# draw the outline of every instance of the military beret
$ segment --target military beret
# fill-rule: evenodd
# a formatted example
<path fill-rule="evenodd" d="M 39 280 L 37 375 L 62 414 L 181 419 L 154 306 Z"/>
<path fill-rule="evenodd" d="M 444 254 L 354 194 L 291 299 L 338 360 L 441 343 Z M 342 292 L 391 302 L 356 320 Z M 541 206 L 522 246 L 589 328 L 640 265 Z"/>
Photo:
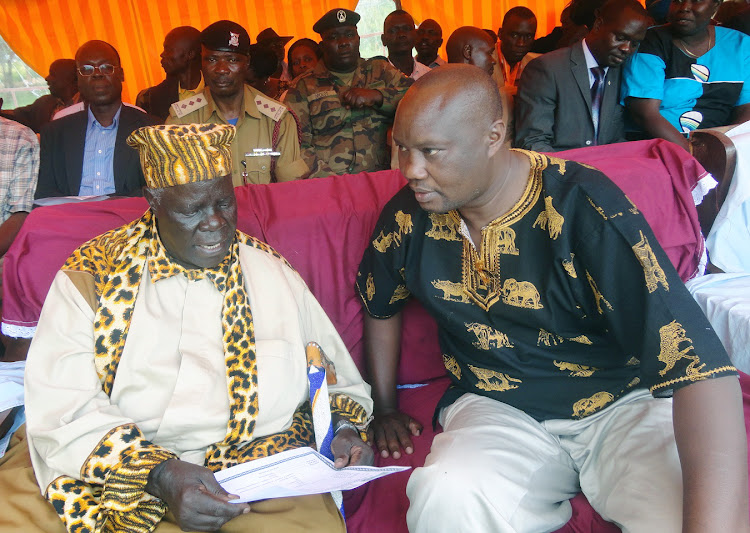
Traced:
<path fill-rule="evenodd" d="M 210 50 L 232 52 L 247 55 L 250 53 L 250 38 L 247 32 L 243 27 L 236 23 L 228 20 L 220 20 L 206 27 L 201 33 L 201 43 Z"/>
<path fill-rule="evenodd" d="M 353 11 L 342 8 L 338 8 L 329 11 L 324 15 L 314 24 L 313 29 L 316 33 L 320 34 L 329 29 L 345 26 L 356 26 L 360 19 L 360 15 Z"/>

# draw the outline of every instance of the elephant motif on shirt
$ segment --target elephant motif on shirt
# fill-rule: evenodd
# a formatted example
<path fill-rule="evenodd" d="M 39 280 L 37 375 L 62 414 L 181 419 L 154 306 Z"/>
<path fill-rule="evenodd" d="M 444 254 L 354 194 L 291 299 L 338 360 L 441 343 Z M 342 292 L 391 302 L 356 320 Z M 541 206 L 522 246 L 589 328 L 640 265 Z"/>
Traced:
<path fill-rule="evenodd" d="M 532 309 L 542 309 L 543 307 L 540 301 L 540 294 L 532 283 L 527 281 L 518 281 L 512 278 L 509 278 L 504 281 L 501 293 L 504 303 L 514 306 Z"/>

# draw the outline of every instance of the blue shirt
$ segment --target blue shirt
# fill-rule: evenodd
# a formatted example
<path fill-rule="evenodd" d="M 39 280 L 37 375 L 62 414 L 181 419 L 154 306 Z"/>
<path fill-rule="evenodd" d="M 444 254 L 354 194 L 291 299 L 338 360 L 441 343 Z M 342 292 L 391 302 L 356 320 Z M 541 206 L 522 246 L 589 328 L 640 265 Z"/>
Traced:
<path fill-rule="evenodd" d="M 632 97 L 660 100 L 660 113 L 680 132 L 687 133 L 695 129 L 729 125 L 734 107 L 750 103 L 750 37 L 731 29 L 715 26 L 715 44 L 709 51 L 697 58 L 690 57 L 674 45 L 668 26 L 660 26 L 649 29 L 638 51 L 626 65 L 623 73 L 622 100 Z"/>
<path fill-rule="evenodd" d="M 104 128 L 94 116 L 90 108 L 88 108 L 88 123 L 86 131 L 83 164 L 80 189 L 77 195 L 81 196 L 95 196 L 116 193 L 114 181 L 113 161 L 116 138 L 122 106 L 120 106 L 110 126 Z"/>

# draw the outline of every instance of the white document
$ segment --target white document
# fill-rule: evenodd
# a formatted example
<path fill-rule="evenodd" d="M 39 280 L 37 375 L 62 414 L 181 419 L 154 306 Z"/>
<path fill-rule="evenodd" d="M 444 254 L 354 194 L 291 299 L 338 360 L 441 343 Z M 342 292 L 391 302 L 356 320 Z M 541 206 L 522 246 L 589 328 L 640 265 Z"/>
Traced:
<path fill-rule="evenodd" d="M 232 503 L 250 502 L 271 498 L 288 497 L 324 493 L 340 490 L 348 490 L 353 489 L 375 479 L 411 468 L 398 466 L 386 467 L 352 466 L 338 470 L 334 468 L 333 462 L 309 447 L 305 447 L 286 451 L 268 457 L 247 462 L 215 473 L 216 479 L 227 492 L 240 497 Z"/>
<path fill-rule="evenodd" d="M 55 197 L 39 198 L 34 201 L 34 205 L 42 207 L 47 206 L 59 205 L 71 203 L 89 202 L 106 200 L 111 197 L 107 195 L 100 195 L 98 196 L 67 196 Z"/>

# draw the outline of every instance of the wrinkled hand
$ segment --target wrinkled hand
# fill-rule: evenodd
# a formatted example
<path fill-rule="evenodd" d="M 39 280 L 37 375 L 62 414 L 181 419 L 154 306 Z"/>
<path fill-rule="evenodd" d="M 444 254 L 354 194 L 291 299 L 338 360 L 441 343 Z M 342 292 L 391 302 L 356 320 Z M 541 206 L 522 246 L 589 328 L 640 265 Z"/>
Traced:
<path fill-rule="evenodd" d="M 251 511 L 248 503 L 236 504 L 228 503 L 238 497 L 228 494 L 219 484 L 211 471 L 207 468 L 175 459 L 169 459 L 153 469 L 149 476 L 146 491 L 164 501 L 175 517 L 178 525 L 185 531 L 216 531 L 232 518 Z"/>
<path fill-rule="evenodd" d="M 369 437 L 375 444 L 382 457 L 387 458 L 391 454 L 395 460 L 401 457 L 401 447 L 408 454 L 413 453 L 413 444 L 410 436 L 419 436 L 423 428 L 422 424 L 408 415 L 400 411 L 392 410 L 375 416 L 370 426 Z"/>
<path fill-rule="evenodd" d="M 355 108 L 376 107 L 382 105 L 383 101 L 383 95 L 379 90 L 354 87 L 343 92 L 340 96 L 342 104 L 350 108 Z"/>
<path fill-rule="evenodd" d="M 362 440 L 358 432 L 348 428 L 342 428 L 334 437 L 331 443 L 331 450 L 334 457 L 334 464 L 335 468 L 343 468 L 347 466 L 361 465 L 370 466 L 374 463 L 374 453 L 371 447 Z"/>

